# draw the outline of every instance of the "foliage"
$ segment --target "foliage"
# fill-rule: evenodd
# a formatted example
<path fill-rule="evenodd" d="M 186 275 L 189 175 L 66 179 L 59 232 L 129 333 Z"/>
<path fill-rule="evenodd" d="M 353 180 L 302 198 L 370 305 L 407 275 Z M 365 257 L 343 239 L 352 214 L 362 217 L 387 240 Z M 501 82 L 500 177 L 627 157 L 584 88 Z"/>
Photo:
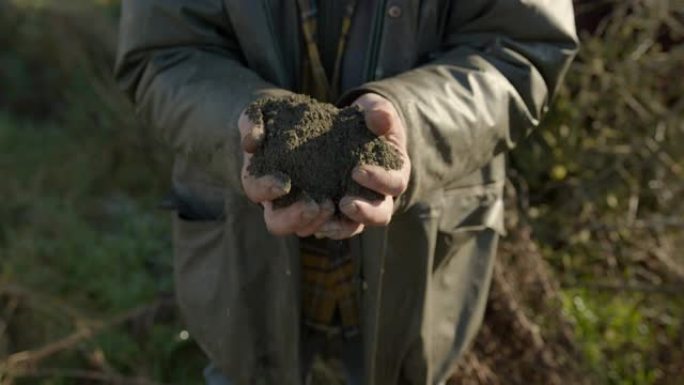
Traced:
<path fill-rule="evenodd" d="M 90 383 L 87 379 L 97 374 L 106 382 L 120 381 L 134 383 L 139 379 L 163 382 L 198 383 L 205 360 L 197 348 L 179 334 L 183 329 L 171 306 L 172 290 L 169 216 L 155 207 L 168 186 L 168 161 L 133 118 L 130 109 L 114 87 L 110 76 L 116 30 L 109 9 L 78 2 L 69 7 L 41 7 L 39 2 L 0 3 L 0 156 L 0 197 L 0 337 L 0 362 L 11 353 L 51 346 L 65 338 L 98 327 L 140 306 L 149 306 L 149 311 L 103 328 L 101 332 L 41 361 L 38 369 L 14 373 L 11 377 L 0 368 L 0 384 L 11 383 L 15 374 L 17 384 L 43 383 L 56 384 Z"/>
<path fill-rule="evenodd" d="M 638 238 L 637 230 L 654 229 L 669 232 L 667 227 L 680 228 L 682 224 L 677 221 L 684 211 L 681 198 L 684 191 L 684 130 L 681 123 L 684 112 L 684 83 L 675 81 L 684 62 L 684 48 L 681 44 L 664 49 L 661 41 L 682 41 L 684 37 L 684 1 L 656 2 L 639 1 L 618 5 L 611 18 L 605 20 L 594 34 L 583 33 L 583 49 L 568 77 L 567 87 L 562 89 L 554 108 L 545 125 L 523 148 L 513 154 L 515 166 L 529 183 L 529 215 L 538 224 L 537 233 L 555 249 L 562 249 L 571 256 L 560 262 L 559 268 L 574 268 L 572 253 L 602 261 L 606 264 L 621 262 L 614 259 L 630 251 L 619 249 L 628 244 L 636 250 L 644 251 L 633 241 Z M 595 247 L 605 236 L 611 245 Z M 670 8 L 663 8 L 663 4 L 670 4 Z"/>
<path fill-rule="evenodd" d="M 564 312 L 573 320 L 578 339 L 582 342 L 583 353 L 593 367 L 596 376 L 608 384 L 651 384 L 669 375 L 653 353 L 658 350 L 660 343 L 669 346 L 678 339 L 681 327 L 680 320 L 684 314 L 682 301 L 672 301 L 677 306 L 665 306 L 652 300 L 651 296 L 643 293 L 631 293 L 618 296 L 607 294 L 598 295 L 594 292 L 585 289 L 567 290 L 563 297 Z"/>
<path fill-rule="evenodd" d="M 581 31 L 582 49 L 545 125 L 511 157 L 519 177 L 516 181 L 519 192 L 526 192 L 520 204 L 535 230 L 536 240 L 567 290 L 563 294 L 565 311 L 574 323 L 578 338 L 593 371 L 607 384 L 635 384 L 674 383 L 674 373 L 682 368 L 669 369 L 670 351 L 682 348 L 682 313 L 684 303 L 675 295 L 684 291 L 684 258 L 681 254 L 684 203 L 684 82 L 678 81 L 684 62 L 684 1 L 579 2 L 578 11 L 582 22 L 582 14 L 610 4 L 610 12 L 594 19 L 590 28 Z"/>

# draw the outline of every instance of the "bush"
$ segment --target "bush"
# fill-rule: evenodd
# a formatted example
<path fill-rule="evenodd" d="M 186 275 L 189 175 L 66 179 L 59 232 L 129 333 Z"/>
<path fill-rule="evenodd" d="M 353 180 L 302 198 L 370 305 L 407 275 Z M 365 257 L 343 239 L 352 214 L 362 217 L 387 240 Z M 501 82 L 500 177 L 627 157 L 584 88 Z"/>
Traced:
<path fill-rule="evenodd" d="M 684 1 L 582 2 L 578 3 L 579 20 L 586 23 L 581 31 L 582 49 L 543 127 L 511 156 L 523 212 L 533 227 L 536 240 L 566 289 L 563 294 L 565 311 L 574 323 L 578 341 L 602 383 L 613 384 L 676 383 L 675 377 L 683 369 L 674 363 L 684 357 L 669 353 L 684 348 L 683 301 L 677 294 L 684 291 L 684 258 L 679 251 L 684 244 L 684 124 L 684 83 L 680 80 L 684 58 Z"/>
<path fill-rule="evenodd" d="M 110 8 L 82 2 L 42 6 L 42 2 L 0 2 L 0 112 L 0 197 L 0 327 L 0 383 L 69 384 L 99 382 L 122 383 L 172 382 L 198 383 L 205 358 L 183 333 L 173 305 L 169 216 L 155 207 L 167 190 L 169 162 L 130 113 L 130 108 L 114 86 L 111 77 L 116 29 Z"/>

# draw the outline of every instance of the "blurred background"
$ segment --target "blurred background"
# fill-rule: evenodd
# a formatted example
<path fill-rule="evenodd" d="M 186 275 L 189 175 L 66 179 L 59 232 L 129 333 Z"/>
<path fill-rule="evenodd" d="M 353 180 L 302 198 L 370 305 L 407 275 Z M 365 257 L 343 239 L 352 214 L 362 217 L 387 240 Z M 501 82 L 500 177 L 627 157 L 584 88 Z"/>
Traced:
<path fill-rule="evenodd" d="M 508 235 L 501 247 L 485 323 L 474 348 L 457 369 L 453 384 L 669 384 L 684 385 L 684 24 L 684 0 L 589 0 L 575 2 L 583 47 L 543 127 L 511 154 L 508 199 Z M 111 77 L 116 42 L 119 5 L 117 0 L 0 0 L 0 384 L 200 384 L 205 360 L 178 318 L 173 301 L 169 214 L 156 206 L 169 187 L 169 156 L 134 118 L 131 107 L 117 91 Z"/>

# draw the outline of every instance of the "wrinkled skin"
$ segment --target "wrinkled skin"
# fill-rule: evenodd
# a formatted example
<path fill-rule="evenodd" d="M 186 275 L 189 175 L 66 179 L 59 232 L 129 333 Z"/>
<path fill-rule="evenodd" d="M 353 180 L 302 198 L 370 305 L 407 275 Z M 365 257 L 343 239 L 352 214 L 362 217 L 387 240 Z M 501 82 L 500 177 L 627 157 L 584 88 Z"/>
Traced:
<path fill-rule="evenodd" d="M 359 105 L 364 112 L 367 127 L 376 135 L 381 137 L 396 148 L 402 158 L 402 168 L 398 170 L 387 170 L 378 166 L 362 165 L 353 170 L 352 178 L 361 185 L 384 195 L 384 200 L 370 201 L 356 196 L 346 196 L 341 199 L 339 208 L 344 217 L 334 217 L 335 208 L 331 200 L 318 203 L 309 198 L 303 199 L 290 206 L 274 210 L 272 201 L 289 193 L 291 185 L 287 175 L 268 175 L 254 178 L 247 170 L 252 155 L 258 148 L 264 136 L 264 127 L 251 121 L 244 112 L 240 115 L 239 124 L 244 158 L 241 179 L 244 192 L 252 202 L 260 204 L 264 207 L 264 220 L 270 232 L 275 235 L 296 235 L 302 237 L 314 235 L 320 238 L 345 239 L 363 232 L 366 226 L 384 226 L 390 223 L 394 210 L 394 199 L 405 191 L 408 185 L 411 167 L 406 147 L 406 129 L 392 103 L 378 94 L 367 93 L 355 100 L 354 104 Z"/>

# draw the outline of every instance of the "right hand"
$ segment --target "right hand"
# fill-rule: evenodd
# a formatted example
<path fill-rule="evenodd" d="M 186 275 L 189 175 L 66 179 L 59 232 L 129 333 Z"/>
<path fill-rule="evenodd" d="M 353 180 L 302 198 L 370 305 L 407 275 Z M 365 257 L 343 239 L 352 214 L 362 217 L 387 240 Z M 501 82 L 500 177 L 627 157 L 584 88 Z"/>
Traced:
<path fill-rule="evenodd" d="M 302 199 L 287 207 L 274 209 L 272 201 L 289 193 L 291 186 L 290 178 L 284 174 L 255 177 L 247 171 L 252 155 L 259 147 L 265 135 L 264 127 L 251 121 L 243 110 L 238 123 L 242 140 L 241 143 L 243 151 L 243 165 L 241 173 L 242 185 L 248 199 L 263 206 L 264 210 L 264 219 L 269 232 L 277 236 L 296 235 L 303 238 L 319 232 L 320 228 L 332 218 L 335 210 L 334 204 L 329 200 L 319 203 L 310 198 Z"/>

